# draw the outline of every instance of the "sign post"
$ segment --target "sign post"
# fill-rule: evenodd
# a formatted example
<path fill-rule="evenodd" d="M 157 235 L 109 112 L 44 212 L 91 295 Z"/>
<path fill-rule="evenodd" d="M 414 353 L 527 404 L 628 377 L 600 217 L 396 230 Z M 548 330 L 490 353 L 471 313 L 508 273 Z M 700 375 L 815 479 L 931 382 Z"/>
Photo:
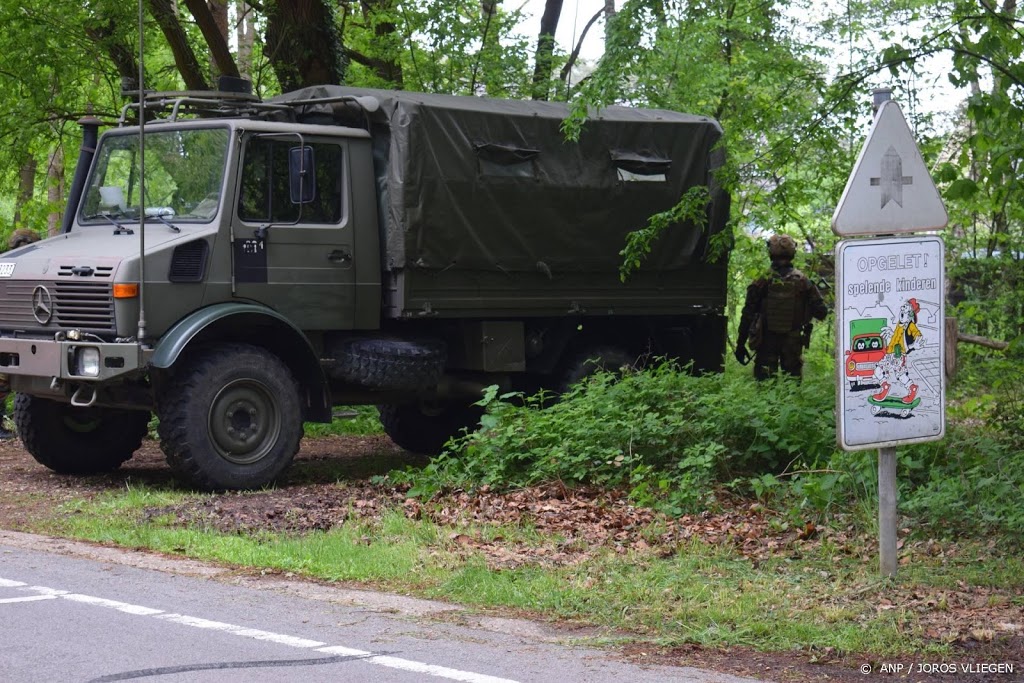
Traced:
<path fill-rule="evenodd" d="M 897 572 L 898 563 L 897 540 L 897 518 L 896 447 L 879 448 L 878 454 L 879 540 L 879 565 L 881 574 L 893 578 Z"/>
<path fill-rule="evenodd" d="M 893 234 L 939 230 L 947 224 L 947 213 L 898 105 L 888 99 L 888 90 L 876 92 L 877 115 L 831 221 L 834 233 L 841 236 L 888 235 L 882 239 L 844 239 L 836 246 L 837 298 L 837 438 L 843 450 L 878 449 L 879 508 L 879 561 L 881 574 L 892 577 L 897 573 L 897 518 L 896 445 L 942 439 L 945 427 L 944 324 L 944 246 L 941 237 Z"/>

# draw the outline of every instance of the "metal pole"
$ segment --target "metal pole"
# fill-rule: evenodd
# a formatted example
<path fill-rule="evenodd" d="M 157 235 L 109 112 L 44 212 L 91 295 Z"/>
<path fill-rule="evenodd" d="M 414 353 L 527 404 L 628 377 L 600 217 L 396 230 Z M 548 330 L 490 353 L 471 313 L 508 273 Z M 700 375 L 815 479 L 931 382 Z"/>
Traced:
<path fill-rule="evenodd" d="M 878 513 L 879 533 L 879 564 L 881 574 L 888 577 L 896 577 L 898 564 L 897 551 L 897 495 L 896 472 L 896 447 L 878 449 L 878 489 L 879 509 Z M 873 90 L 873 110 L 876 117 L 884 102 L 890 101 L 892 89 L 887 87 Z"/>
<path fill-rule="evenodd" d="M 138 75 L 139 119 L 139 163 L 140 171 L 139 222 L 139 278 L 139 315 L 137 336 L 139 343 L 143 342 L 146 335 L 146 324 L 144 307 L 145 291 L 145 121 L 144 58 L 144 5 L 143 0 L 138 1 L 138 23 L 139 45 Z"/>
<path fill-rule="evenodd" d="M 896 473 L 896 447 L 878 449 L 878 487 L 879 509 L 878 517 L 879 529 L 879 564 L 881 574 L 888 577 L 895 577 L 898 565 L 897 550 L 897 496 Z"/>

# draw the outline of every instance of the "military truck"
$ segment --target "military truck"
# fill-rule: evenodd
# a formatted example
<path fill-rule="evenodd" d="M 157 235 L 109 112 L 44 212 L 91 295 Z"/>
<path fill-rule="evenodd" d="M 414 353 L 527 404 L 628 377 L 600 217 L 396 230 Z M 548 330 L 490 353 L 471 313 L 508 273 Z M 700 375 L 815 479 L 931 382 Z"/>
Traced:
<path fill-rule="evenodd" d="M 154 413 L 162 448 L 175 475 L 201 489 L 244 489 L 267 485 L 287 467 L 298 449 L 305 422 L 330 422 L 334 405 L 377 405 L 385 432 L 403 448 L 431 454 L 480 415 L 474 403 L 489 384 L 512 390 L 562 389 L 598 364 L 617 366 L 645 355 L 676 357 L 700 370 L 720 370 L 725 347 L 726 261 L 708 258 L 709 242 L 726 227 L 729 197 L 714 182 L 721 128 L 712 119 L 666 111 L 608 107 L 590 117 L 577 144 L 565 140 L 560 127 L 568 112 L 562 105 L 320 86 L 264 101 L 243 92 L 156 93 L 127 105 L 118 124 L 99 136 L 97 120 L 84 120 L 83 151 L 71 186 L 61 234 L 0 256 L 0 368 L 16 391 L 15 422 L 26 448 L 37 461 L 59 473 L 88 474 L 116 469 L 139 448 Z M 673 225 L 655 244 L 648 260 L 623 283 L 618 274 L 625 237 L 697 185 L 711 188 L 704 223 Z"/>

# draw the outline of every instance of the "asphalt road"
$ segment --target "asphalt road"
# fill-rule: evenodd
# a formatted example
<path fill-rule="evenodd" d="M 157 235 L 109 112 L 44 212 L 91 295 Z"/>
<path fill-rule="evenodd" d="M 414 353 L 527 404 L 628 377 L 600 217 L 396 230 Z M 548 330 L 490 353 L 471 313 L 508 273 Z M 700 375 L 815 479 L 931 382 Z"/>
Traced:
<path fill-rule="evenodd" d="M 142 681 L 165 683 L 191 682 L 334 681 L 463 681 L 467 683 L 540 682 L 627 682 L 738 683 L 746 679 L 688 668 L 638 666 L 620 661 L 610 651 L 564 644 L 573 637 L 527 621 L 483 618 L 452 605 L 366 591 L 326 587 L 294 580 L 263 579 L 234 575 L 229 570 L 150 555 L 0 531 L 0 678 L 4 683 Z"/>

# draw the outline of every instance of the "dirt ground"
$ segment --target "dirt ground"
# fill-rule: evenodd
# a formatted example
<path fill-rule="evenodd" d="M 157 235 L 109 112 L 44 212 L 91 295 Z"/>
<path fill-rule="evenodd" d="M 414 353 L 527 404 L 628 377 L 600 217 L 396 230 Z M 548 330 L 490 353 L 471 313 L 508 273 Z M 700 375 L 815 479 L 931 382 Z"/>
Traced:
<path fill-rule="evenodd" d="M 179 522 L 238 533 L 254 533 L 264 530 L 296 532 L 327 529 L 354 517 L 374 519 L 388 509 L 400 509 L 411 518 L 428 518 L 451 529 L 449 539 L 467 552 L 481 552 L 496 570 L 524 565 L 573 566 L 593 552 L 638 550 L 668 557 L 691 538 L 734 547 L 755 565 L 772 557 L 797 557 L 812 545 L 827 542 L 844 552 L 872 563 L 870 539 L 809 524 L 796 529 L 782 523 L 761 505 L 737 500 L 729 512 L 665 520 L 651 511 L 635 507 L 619 494 L 593 490 L 567 491 L 554 486 L 499 494 L 487 490 L 474 495 L 454 494 L 422 505 L 399 491 L 369 484 L 369 477 L 406 464 L 422 462 L 381 436 L 351 436 L 306 439 L 294 465 L 276 489 L 258 493 L 205 496 L 195 505 L 149 510 L 149 516 L 173 515 Z M 640 643 L 623 648 L 623 657 L 639 662 L 700 667 L 779 682 L 863 681 L 875 678 L 904 681 L 969 681 L 973 683 L 1024 681 L 1024 614 L 1019 595 L 967 584 L 924 595 L 902 586 L 891 587 L 877 609 L 911 608 L 917 612 L 927 638 L 951 644 L 954 653 L 942 663 L 923 656 L 913 661 L 909 675 L 879 673 L 884 661 L 861 655 L 835 652 L 828 648 L 786 653 L 762 653 L 744 648 L 719 649 L 693 645 L 666 649 Z M 17 441 L 0 442 L 0 528 L 32 532 L 38 520 L 51 516 L 56 505 L 134 484 L 163 489 L 175 485 L 156 442 L 146 441 L 141 451 L 114 474 L 94 477 L 68 477 L 55 474 L 34 462 Z M 491 524 L 512 524 L 527 518 L 539 534 L 563 539 L 529 547 L 499 538 L 486 541 L 472 529 Z M 911 561 L 914 555 L 956 554 L 955 545 L 926 541 L 903 545 L 902 555 Z M 1013 674 L 963 670 L 963 665 L 1009 663 L 1016 669 Z M 957 673 L 926 673 L 918 666 L 956 664 Z M 664 529 L 656 536 L 645 530 L 657 520 Z M 862 674 L 862 666 L 872 666 L 870 677 Z"/>

